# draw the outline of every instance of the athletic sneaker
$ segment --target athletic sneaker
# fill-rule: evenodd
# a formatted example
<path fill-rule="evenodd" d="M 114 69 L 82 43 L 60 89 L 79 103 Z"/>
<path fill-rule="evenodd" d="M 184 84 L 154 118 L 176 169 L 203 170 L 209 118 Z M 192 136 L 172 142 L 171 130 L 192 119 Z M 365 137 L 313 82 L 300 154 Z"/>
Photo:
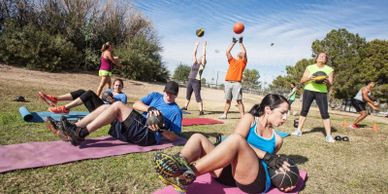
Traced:
<path fill-rule="evenodd" d="M 205 115 L 204 112 L 205 111 L 199 111 L 199 116 L 204 115 Z"/>
<path fill-rule="evenodd" d="M 217 118 L 220 119 L 227 119 L 227 115 L 225 114 L 224 114 L 219 117 Z"/>
<path fill-rule="evenodd" d="M 352 124 L 348 126 L 349 128 L 354 129 L 358 129 L 360 127 L 357 125 Z"/>
<path fill-rule="evenodd" d="M 154 161 L 155 169 L 163 183 L 167 185 L 171 185 L 179 192 L 186 192 L 186 187 L 192 183 L 193 183 L 196 178 L 196 176 L 194 172 L 190 166 L 184 158 L 177 154 L 175 155 L 171 155 L 160 152 L 157 152 L 154 156 Z"/>
<path fill-rule="evenodd" d="M 48 110 L 53 113 L 60 114 L 62 113 L 67 114 L 71 111 L 64 106 L 59 106 L 57 107 L 49 107 Z"/>
<path fill-rule="evenodd" d="M 299 137 L 302 136 L 302 131 L 298 129 L 295 130 L 295 131 L 290 134 L 295 136 Z"/>
<path fill-rule="evenodd" d="M 46 120 L 46 123 L 49 130 L 56 136 L 60 137 L 61 140 L 66 141 L 70 141 L 70 137 L 65 134 L 62 129 L 63 129 L 61 122 L 54 120 L 52 117 L 48 116 Z"/>
<path fill-rule="evenodd" d="M 181 110 L 187 110 L 187 108 L 186 107 L 182 107 Z"/>
<path fill-rule="evenodd" d="M 46 103 L 50 106 L 54 106 L 56 105 L 58 101 L 56 97 L 51 95 L 48 95 L 42 92 L 38 92 L 39 97 Z"/>
<path fill-rule="evenodd" d="M 61 123 L 63 127 L 62 129 L 64 133 L 65 134 L 69 137 L 72 145 L 76 146 L 80 145 L 83 140 L 84 142 L 84 138 L 80 138 L 79 136 L 80 130 L 83 128 L 78 127 L 74 124 L 70 122 L 65 118 L 67 117 L 62 116 L 61 119 Z"/>
<path fill-rule="evenodd" d="M 326 142 L 330 143 L 334 143 L 335 142 L 334 138 L 330 135 L 327 135 L 325 141 L 326 139 Z"/>

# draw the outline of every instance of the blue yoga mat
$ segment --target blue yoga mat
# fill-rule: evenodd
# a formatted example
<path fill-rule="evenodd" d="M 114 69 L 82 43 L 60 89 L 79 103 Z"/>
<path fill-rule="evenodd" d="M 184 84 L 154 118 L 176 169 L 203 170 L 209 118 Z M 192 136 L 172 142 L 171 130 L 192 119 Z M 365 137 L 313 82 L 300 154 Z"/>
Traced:
<path fill-rule="evenodd" d="M 61 116 L 63 116 L 67 117 L 68 120 L 78 120 L 84 117 L 88 114 L 88 112 L 72 111 L 67 114 L 57 114 L 50 112 L 30 112 L 25 106 L 21 106 L 19 109 L 19 112 L 23 120 L 27 122 L 44 122 L 48 116 L 52 117 L 54 119 L 59 121 Z"/>

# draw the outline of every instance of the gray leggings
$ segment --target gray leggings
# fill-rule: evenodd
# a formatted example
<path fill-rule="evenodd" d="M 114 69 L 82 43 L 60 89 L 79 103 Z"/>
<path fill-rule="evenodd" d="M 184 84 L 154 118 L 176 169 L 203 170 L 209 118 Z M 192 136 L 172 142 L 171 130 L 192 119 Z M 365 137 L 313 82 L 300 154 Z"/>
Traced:
<path fill-rule="evenodd" d="M 191 96 L 194 90 L 194 92 L 196 100 L 196 102 L 201 102 L 202 100 L 200 92 L 201 88 L 201 82 L 200 80 L 192 79 L 191 78 L 188 80 L 187 87 L 186 99 L 189 100 L 191 99 Z"/>

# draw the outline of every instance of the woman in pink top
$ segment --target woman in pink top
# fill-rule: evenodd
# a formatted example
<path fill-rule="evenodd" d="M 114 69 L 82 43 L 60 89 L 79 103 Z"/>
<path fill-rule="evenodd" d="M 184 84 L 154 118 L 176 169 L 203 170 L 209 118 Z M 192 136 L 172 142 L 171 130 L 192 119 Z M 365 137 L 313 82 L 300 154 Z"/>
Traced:
<path fill-rule="evenodd" d="M 100 96 L 103 88 L 106 84 L 110 89 L 112 84 L 111 81 L 112 71 L 111 73 L 112 67 L 113 63 L 114 64 L 122 68 L 124 67 L 119 63 L 118 58 L 117 56 L 113 56 L 112 53 L 112 45 L 110 42 L 106 42 L 106 43 L 102 45 L 101 52 L 102 52 L 101 57 L 101 62 L 99 70 L 99 76 L 101 77 L 101 81 L 96 92 L 97 96 Z"/>

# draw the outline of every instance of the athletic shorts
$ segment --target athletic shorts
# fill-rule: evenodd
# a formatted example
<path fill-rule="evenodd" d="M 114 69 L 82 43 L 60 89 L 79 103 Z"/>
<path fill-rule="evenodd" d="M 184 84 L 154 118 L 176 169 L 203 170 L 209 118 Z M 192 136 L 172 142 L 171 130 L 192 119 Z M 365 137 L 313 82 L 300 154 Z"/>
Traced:
<path fill-rule="evenodd" d="M 113 137 L 122 141 L 135 144 L 137 145 L 144 146 L 152 145 L 156 144 L 155 133 L 154 133 L 150 130 L 148 128 L 145 123 L 146 123 L 146 118 L 141 114 L 134 110 L 132 110 L 129 116 L 122 122 L 118 121 L 117 119 L 111 123 L 111 127 L 109 131 L 109 134 Z"/>
<path fill-rule="evenodd" d="M 358 112 L 365 111 L 366 109 L 366 102 L 364 102 L 353 98 L 352 97 L 351 102 L 353 106 L 356 110 Z"/>
<path fill-rule="evenodd" d="M 107 76 L 111 77 L 112 76 L 112 72 L 111 71 L 103 70 L 99 70 L 99 74 L 100 78 L 102 76 Z"/>
<path fill-rule="evenodd" d="M 228 100 L 242 100 L 242 86 L 241 82 L 238 82 L 226 81 L 225 86 L 225 99 Z"/>
<path fill-rule="evenodd" d="M 189 78 L 187 85 L 186 99 L 189 100 L 191 99 L 191 96 L 194 91 L 196 102 L 201 102 L 202 100 L 200 92 L 201 88 L 201 81 L 199 80 Z"/>
<path fill-rule="evenodd" d="M 234 180 L 232 173 L 232 166 L 230 165 L 226 166 L 222 171 L 219 177 L 214 179 L 218 182 L 224 185 L 235 187 L 237 186 L 239 189 L 247 193 L 261 193 L 265 191 L 266 181 L 266 174 L 263 166 L 260 160 L 258 160 L 259 166 L 259 172 L 255 180 L 251 183 L 247 185 L 245 185 L 241 184 Z"/>

